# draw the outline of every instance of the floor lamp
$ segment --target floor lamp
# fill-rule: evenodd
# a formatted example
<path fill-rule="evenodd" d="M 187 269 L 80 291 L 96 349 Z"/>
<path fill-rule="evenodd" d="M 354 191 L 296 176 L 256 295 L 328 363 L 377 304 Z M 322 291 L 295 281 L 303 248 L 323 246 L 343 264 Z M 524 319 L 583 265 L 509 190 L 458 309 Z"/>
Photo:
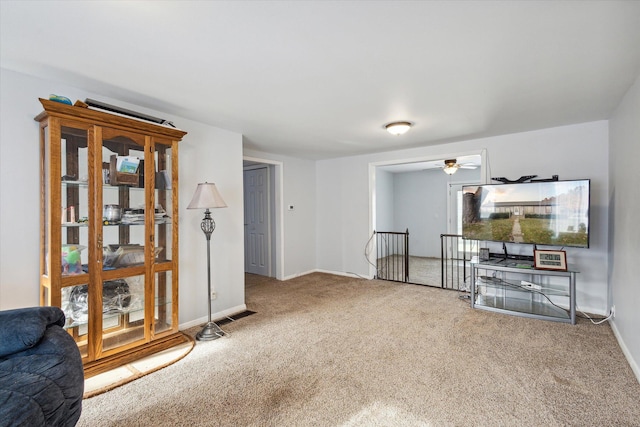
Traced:
<path fill-rule="evenodd" d="M 187 208 L 188 209 L 205 209 L 205 215 L 201 223 L 201 229 L 205 234 L 207 242 L 207 257 L 208 303 L 208 322 L 201 331 L 196 334 L 196 339 L 201 341 L 214 340 L 223 336 L 224 332 L 220 329 L 218 325 L 212 321 L 211 306 L 211 274 L 210 247 L 211 235 L 215 228 L 215 222 L 211 216 L 210 208 L 223 208 L 227 206 L 214 183 L 199 183 L 192 199 Z"/>

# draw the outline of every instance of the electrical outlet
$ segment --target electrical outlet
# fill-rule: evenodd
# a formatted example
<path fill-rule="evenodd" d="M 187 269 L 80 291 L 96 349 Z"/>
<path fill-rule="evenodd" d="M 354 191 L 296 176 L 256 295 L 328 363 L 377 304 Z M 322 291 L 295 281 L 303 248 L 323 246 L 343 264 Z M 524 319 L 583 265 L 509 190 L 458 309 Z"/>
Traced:
<path fill-rule="evenodd" d="M 615 318 L 615 305 L 612 305 L 611 310 L 611 314 L 612 318 Z"/>
<path fill-rule="evenodd" d="M 211 300 L 215 300 L 217 297 L 217 293 L 214 291 L 212 291 L 210 296 Z"/>

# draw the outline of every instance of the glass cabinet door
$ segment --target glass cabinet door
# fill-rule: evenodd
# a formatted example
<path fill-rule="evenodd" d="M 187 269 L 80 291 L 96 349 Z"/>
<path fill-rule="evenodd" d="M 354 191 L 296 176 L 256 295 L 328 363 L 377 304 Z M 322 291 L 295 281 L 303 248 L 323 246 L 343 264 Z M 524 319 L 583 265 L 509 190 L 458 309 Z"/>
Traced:
<path fill-rule="evenodd" d="M 177 291 L 173 273 L 174 245 L 176 228 L 177 211 L 174 211 L 174 191 L 173 172 L 174 160 L 172 154 L 172 146 L 170 141 L 155 140 L 153 145 L 154 161 L 155 168 L 154 173 L 155 180 L 154 199 L 155 206 L 154 223 L 155 247 L 156 252 L 155 265 L 155 278 L 154 295 L 155 299 L 154 316 L 154 334 L 172 330 L 177 319 L 172 318 L 174 300 L 177 298 Z"/>
<path fill-rule="evenodd" d="M 155 192 L 154 196 L 155 206 L 154 216 L 155 232 L 155 240 L 157 251 L 156 262 L 170 262 L 172 259 L 172 228 L 174 216 L 173 207 L 172 162 L 171 151 L 171 146 L 160 143 L 156 141 L 154 145 L 154 164 L 156 165 L 155 178 Z"/>
<path fill-rule="evenodd" d="M 155 274 L 155 285 L 154 289 L 155 295 L 154 320 L 154 333 L 159 334 L 166 331 L 171 331 L 174 325 L 174 320 L 172 315 L 173 311 L 174 290 L 173 277 L 173 272 L 169 270 L 167 271 L 160 271 Z"/>
<path fill-rule="evenodd" d="M 145 324 L 146 320 L 145 315 L 146 262 L 149 258 L 151 249 L 147 235 L 147 203 L 145 183 L 145 151 L 146 137 L 140 134 L 108 128 L 101 128 L 100 140 L 99 171 L 96 176 L 100 181 L 97 186 L 95 216 L 98 226 L 99 243 L 98 264 L 102 266 L 100 277 L 97 281 L 102 286 L 102 352 L 108 352 L 129 344 L 147 339 Z"/>
<path fill-rule="evenodd" d="M 88 294 L 89 272 L 89 248 L 94 239 L 89 230 L 89 208 L 92 195 L 89 184 L 90 169 L 89 152 L 92 148 L 90 133 L 86 125 L 62 122 L 59 135 L 54 134 L 50 145 L 53 156 L 49 161 L 50 172 L 57 178 L 52 182 L 59 182 L 60 186 L 55 188 L 49 187 L 46 197 L 51 198 L 45 205 L 49 210 L 59 207 L 59 211 L 52 212 L 51 237 L 56 244 L 49 253 L 57 258 L 59 253 L 59 262 L 49 263 L 49 268 L 60 269 L 60 305 L 66 316 L 65 326 L 78 344 L 82 357 L 88 357 L 89 347 L 87 339 L 89 314 L 90 310 Z"/>

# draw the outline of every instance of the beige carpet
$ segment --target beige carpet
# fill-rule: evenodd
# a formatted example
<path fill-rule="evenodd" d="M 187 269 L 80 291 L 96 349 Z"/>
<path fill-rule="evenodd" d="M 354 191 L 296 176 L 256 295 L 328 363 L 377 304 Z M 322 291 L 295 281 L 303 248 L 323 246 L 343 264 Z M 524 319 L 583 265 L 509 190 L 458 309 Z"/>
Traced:
<path fill-rule="evenodd" d="M 93 398 L 85 400 L 79 426 L 491 426 L 640 426 L 640 387 L 607 324 L 597 326 L 581 319 L 575 326 L 469 309 L 468 301 L 457 298 L 459 293 L 422 286 L 313 274 L 283 282 L 247 275 L 246 306 L 257 313 L 224 326 L 230 336 L 210 342 L 197 342 L 194 350 L 177 363 Z"/>
<path fill-rule="evenodd" d="M 430 257 L 409 256 L 409 275 L 408 282 L 415 284 L 419 284 L 437 287 L 442 287 L 442 261 L 440 258 Z M 464 290 L 469 288 L 468 281 L 470 278 L 470 269 L 463 269 L 463 261 L 449 260 L 445 261 L 444 287 L 448 289 Z M 404 281 L 404 276 L 403 257 L 398 255 L 392 255 L 377 260 L 378 272 L 378 277 L 401 282 Z"/>
<path fill-rule="evenodd" d="M 194 339 L 190 336 L 186 336 L 186 342 L 135 361 L 103 373 L 85 379 L 84 393 L 83 397 L 86 399 L 111 390 L 115 388 L 135 380 L 172 364 L 186 356 L 194 348 Z"/>
<path fill-rule="evenodd" d="M 409 256 L 409 282 L 414 283 L 438 287 L 442 287 L 441 264 L 441 259 L 439 258 Z"/>

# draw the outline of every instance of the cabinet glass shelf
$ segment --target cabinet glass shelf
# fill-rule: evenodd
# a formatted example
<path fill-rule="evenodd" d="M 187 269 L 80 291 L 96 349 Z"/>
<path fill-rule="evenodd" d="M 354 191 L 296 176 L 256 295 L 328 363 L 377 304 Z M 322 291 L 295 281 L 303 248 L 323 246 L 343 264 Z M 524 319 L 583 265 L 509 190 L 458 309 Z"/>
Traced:
<path fill-rule="evenodd" d="M 144 308 L 140 305 L 135 307 L 130 307 L 126 309 L 122 309 L 105 313 L 103 311 L 103 328 L 115 327 L 118 323 L 121 316 L 128 315 L 135 318 L 138 317 L 142 317 L 144 313 Z M 83 319 L 73 319 L 70 314 L 66 313 L 67 322 L 64 327 L 66 329 L 81 327 L 88 325 L 89 321 L 88 317 Z M 156 298 L 154 306 L 159 307 L 170 305 L 173 301 L 161 298 Z"/>
<path fill-rule="evenodd" d="M 138 191 L 142 191 L 146 188 L 137 186 L 125 185 L 114 185 L 105 183 L 102 187 L 104 189 L 116 189 L 125 188 L 131 190 Z M 63 186 L 78 187 L 88 187 L 88 181 L 64 180 L 60 182 Z"/>
<path fill-rule="evenodd" d="M 112 267 L 114 266 L 103 266 L 102 271 L 125 270 L 125 269 L 138 267 L 144 265 L 144 261 L 139 263 L 134 263 L 124 266 Z M 83 263 L 81 273 L 68 274 L 62 273 L 60 277 L 65 278 L 71 277 L 77 280 L 79 276 L 88 275 L 88 265 Z M 163 258 L 157 258 L 153 261 L 156 265 L 160 265 L 171 262 L 171 259 Z"/>
<path fill-rule="evenodd" d="M 103 226 L 107 227 L 122 226 L 126 226 L 145 225 L 145 221 L 141 222 L 135 221 L 137 222 L 127 222 L 113 223 L 103 224 Z M 63 227 L 88 227 L 88 222 L 84 222 L 80 223 L 64 223 L 60 225 Z M 173 224 L 170 219 L 163 219 L 159 220 L 157 219 L 153 222 L 157 225 Z"/>

